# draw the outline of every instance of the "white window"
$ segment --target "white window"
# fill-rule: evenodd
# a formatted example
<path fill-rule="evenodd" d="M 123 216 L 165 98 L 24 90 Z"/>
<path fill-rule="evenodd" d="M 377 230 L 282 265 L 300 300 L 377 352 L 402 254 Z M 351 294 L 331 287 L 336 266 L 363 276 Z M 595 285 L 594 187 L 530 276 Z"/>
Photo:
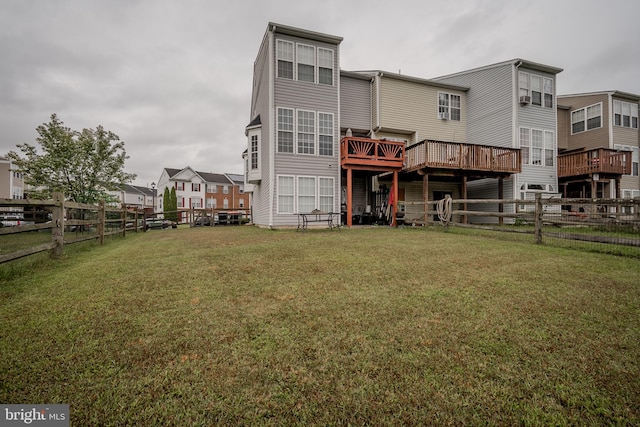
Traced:
<path fill-rule="evenodd" d="M 541 106 L 542 104 L 542 77 L 535 75 L 531 75 L 531 104 Z"/>
<path fill-rule="evenodd" d="M 277 209 L 278 213 L 294 213 L 294 176 L 278 176 L 277 179 L 278 208 Z"/>
<path fill-rule="evenodd" d="M 176 190 L 179 191 L 184 191 L 185 189 L 185 183 L 183 182 L 176 182 L 175 185 Z"/>
<path fill-rule="evenodd" d="M 460 121 L 461 113 L 461 99 L 460 95 L 456 95 L 442 92 L 438 92 L 438 118 L 444 118 L 446 119 Z"/>
<path fill-rule="evenodd" d="M 333 85 L 333 73 L 334 55 L 333 51 L 328 49 L 318 48 L 318 79 L 320 84 Z"/>
<path fill-rule="evenodd" d="M 571 112 L 572 128 L 572 134 L 576 134 L 585 130 L 585 112 L 584 108 L 577 110 Z"/>
<path fill-rule="evenodd" d="M 210 198 L 206 199 L 206 207 L 212 209 L 216 209 L 217 207 L 217 200 L 214 198 Z"/>
<path fill-rule="evenodd" d="M 229 187 L 228 185 L 224 185 L 223 188 L 223 194 L 229 194 Z"/>
<path fill-rule="evenodd" d="M 298 177 L 298 212 L 305 213 L 313 211 L 316 207 L 316 184 L 315 177 Z"/>
<path fill-rule="evenodd" d="M 543 130 L 531 129 L 531 164 L 536 165 L 542 165 L 543 135 Z"/>
<path fill-rule="evenodd" d="M 315 83 L 315 47 L 301 44 L 297 44 L 297 77 L 299 81 L 305 81 Z"/>
<path fill-rule="evenodd" d="M 327 178 L 319 177 L 319 210 L 326 212 L 333 212 L 334 208 L 334 178 Z"/>
<path fill-rule="evenodd" d="M 614 100 L 614 125 L 619 126 L 633 128 L 638 129 L 638 104 Z"/>
<path fill-rule="evenodd" d="M 589 130 L 602 127 L 602 120 L 601 113 L 602 105 L 601 103 L 590 106 L 587 107 L 587 130 Z"/>
<path fill-rule="evenodd" d="M 202 208 L 202 199 L 199 197 L 193 197 L 191 198 L 190 199 L 190 207 L 193 208 Z"/>
<path fill-rule="evenodd" d="M 631 171 L 630 176 L 638 176 L 640 171 L 639 170 L 639 155 L 640 147 L 634 147 L 625 145 L 615 144 L 614 147 L 615 150 L 626 151 L 632 151 L 631 159 L 625 156 L 625 162 L 631 161 Z"/>
<path fill-rule="evenodd" d="M 201 188 L 201 184 L 199 183 L 192 183 L 192 191 L 195 192 L 199 192 Z"/>
<path fill-rule="evenodd" d="M 297 122 L 298 126 L 297 131 L 297 150 L 298 154 L 315 154 L 315 112 L 309 111 L 297 110 L 298 118 Z"/>
<path fill-rule="evenodd" d="M 548 108 L 553 108 L 553 79 L 548 78 L 544 78 L 543 88 L 544 98 L 544 106 Z"/>
<path fill-rule="evenodd" d="M 519 72 L 519 95 L 522 96 L 528 96 L 530 95 L 529 90 L 529 74 L 524 72 Z"/>
<path fill-rule="evenodd" d="M 522 160 L 522 164 L 526 165 L 530 163 L 530 128 L 520 128 L 520 145 Z"/>
<path fill-rule="evenodd" d="M 281 40 L 277 40 L 276 54 L 277 56 L 277 77 L 289 79 L 293 79 L 293 70 L 294 48 L 294 43 Z"/>
<path fill-rule="evenodd" d="M 283 153 L 294 153 L 294 148 L 293 140 L 294 132 L 294 112 L 292 109 L 278 108 L 278 152 Z"/>
<path fill-rule="evenodd" d="M 574 134 L 602 127 L 602 103 L 598 103 L 572 111 L 571 113 L 572 127 L 572 134 Z"/>
<path fill-rule="evenodd" d="M 319 144 L 319 151 L 318 149 L 320 155 L 333 156 L 333 137 L 334 131 L 333 114 L 327 113 L 319 113 L 318 116 Z"/>
<path fill-rule="evenodd" d="M 185 198 L 182 196 L 178 196 L 177 199 L 177 207 L 184 208 L 185 206 Z"/>
<path fill-rule="evenodd" d="M 229 200 L 226 198 L 224 198 L 223 203 L 223 209 L 228 209 L 229 207 Z"/>
<path fill-rule="evenodd" d="M 252 135 L 251 137 L 250 158 L 250 166 L 252 170 L 258 169 L 258 136 L 256 135 Z"/>
<path fill-rule="evenodd" d="M 555 148 L 555 136 L 554 132 L 550 131 L 545 131 L 544 134 L 545 156 L 544 160 L 545 162 L 545 166 L 554 166 Z"/>

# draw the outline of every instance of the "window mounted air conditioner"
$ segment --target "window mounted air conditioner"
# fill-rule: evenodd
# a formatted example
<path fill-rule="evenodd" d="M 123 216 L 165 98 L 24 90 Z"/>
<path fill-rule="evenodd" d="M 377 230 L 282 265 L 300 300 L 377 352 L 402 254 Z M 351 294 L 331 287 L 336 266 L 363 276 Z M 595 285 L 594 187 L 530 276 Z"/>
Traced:
<path fill-rule="evenodd" d="M 439 112 L 438 117 L 439 119 L 446 120 L 448 119 L 448 114 L 445 112 Z"/>
<path fill-rule="evenodd" d="M 526 105 L 531 103 L 531 97 L 529 96 L 520 96 L 520 104 L 522 105 Z"/>

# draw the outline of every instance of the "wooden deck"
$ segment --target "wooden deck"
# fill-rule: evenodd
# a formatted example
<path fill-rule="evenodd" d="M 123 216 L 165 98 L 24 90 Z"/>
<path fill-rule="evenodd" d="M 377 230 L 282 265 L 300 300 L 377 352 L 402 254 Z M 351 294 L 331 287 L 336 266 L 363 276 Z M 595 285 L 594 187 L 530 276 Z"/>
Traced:
<path fill-rule="evenodd" d="M 610 149 L 601 148 L 592 150 L 566 154 L 558 155 L 558 178 L 576 177 L 594 174 L 613 175 L 622 175 L 631 173 L 631 160 L 632 152 L 628 151 L 618 151 Z"/>
<path fill-rule="evenodd" d="M 481 145 L 426 140 L 407 148 L 405 171 L 409 172 L 424 169 L 436 169 L 454 171 L 472 171 L 508 174 L 521 172 L 521 154 L 519 149 L 514 149 Z"/>
<path fill-rule="evenodd" d="M 344 137 L 341 141 L 341 166 L 356 169 L 389 171 L 402 170 L 405 159 L 405 142 L 388 141 L 357 137 Z"/>

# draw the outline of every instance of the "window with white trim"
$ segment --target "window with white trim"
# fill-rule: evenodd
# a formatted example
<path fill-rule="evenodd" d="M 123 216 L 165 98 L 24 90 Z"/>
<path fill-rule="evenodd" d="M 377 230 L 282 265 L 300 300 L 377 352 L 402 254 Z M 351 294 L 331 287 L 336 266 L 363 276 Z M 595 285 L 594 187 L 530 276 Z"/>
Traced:
<path fill-rule="evenodd" d="M 319 152 L 320 155 L 333 156 L 333 139 L 334 131 L 333 114 L 327 113 L 318 113 Z"/>
<path fill-rule="evenodd" d="M 216 209 L 217 207 L 217 200 L 214 198 L 207 198 L 206 201 L 206 206 L 207 208 Z"/>
<path fill-rule="evenodd" d="M 223 209 L 228 209 L 229 207 L 229 202 L 228 198 L 224 198 L 223 203 Z"/>
<path fill-rule="evenodd" d="M 617 126 L 632 128 L 637 129 L 638 127 L 638 103 L 630 103 L 618 100 L 614 100 L 614 125 Z"/>
<path fill-rule="evenodd" d="M 199 183 L 192 183 L 192 191 L 195 192 L 200 192 L 201 186 L 201 184 Z"/>
<path fill-rule="evenodd" d="M 522 165 L 526 165 L 530 163 L 530 129 L 520 127 L 520 143 Z"/>
<path fill-rule="evenodd" d="M 531 164 L 536 165 L 542 165 L 543 135 L 543 130 L 533 129 L 531 131 Z"/>
<path fill-rule="evenodd" d="M 554 132 L 550 131 L 545 131 L 544 134 L 545 158 L 544 157 L 545 166 L 554 166 L 555 150 L 555 143 Z"/>
<path fill-rule="evenodd" d="M 460 121 L 461 113 L 461 99 L 460 95 L 458 95 L 442 92 L 438 92 L 438 118 L 445 118 L 451 120 Z"/>
<path fill-rule="evenodd" d="M 542 77 L 537 75 L 531 75 L 531 104 L 541 106 L 542 104 Z"/>
<path fill-rule="evenodd" d="M 282 40 L 277 40 L 276 46 L 277 66 L 277 77 L 281 78 L 292 79 L 294 78 L 293 68 L 294 52 L 294 43 Z"/>
<path fill-rule="evenodd" d="M 639 156 L 640 158 L 640 148 L 638 147 L 616 144 L 614 146 L 614 150 L 627 151 L 632 151 L 631 158 L 625 157 L 624 162 L 631 161 L 631 171 L 630 176 L 638 176 L 640 171 L 639 169 L 640 161 Z"/>
<path fill-rule="evenodd" d="M 198 197 L 191 197 L 190 200 L 190 207 L 193 208 L 202 208 L 202 198 Z"/>
<path fill-rule="evenodd" d="M 519 94 L 521 97 L 524 96 L 528 96 L 530 95 L 529 90 L 529 74 L 524 72 L 519 72 Z"/>
<path fill-rule="evenodd" d="M 228 185 L 224 185 L 223 188 L 223 194 L 229 194 L 229 187 Z"/>
<path fill-rule="evenodd" d="M 595 104 L 578 109 L 571 112 L 572 130 L 572 134 L 580 133 L 581 132 L 596 129 L 602 127 L 602 103 Z"/>
<path fill-rule="evenodd" d="M 553 79 L 549 78 L 544 78 L 543 86 L 544 106 L 544 107 L 549 108 L 553 108 Z"/>
<path fill-rule="evenodd" d="M 278 120 L 277 124 L 278 134 L 278 141 L 277 145 L 279 153 L 294 153 L 294 146 L 293 142 L 294 138 L 294 110 L 292 109 L 278 108 Z"/>
<path fill-rule="evenodd" d="M 177 199 L 177 207 L 184 208 L 185 206 L 185 198 L 182 196 L 178 196 Z"/>
<path fill-rule="evenodd" d="M 185 189 L 185 183 L 183 182 L 176 182 L 175 185 L 176 190 L 179 191 L 184 191 Z"/>
<path fill-rule="evenodd" d="M 258 169 L 258 135 L 253 135 L 251 136 L 250 151 L 250 166 L 252 170 Z"/>
<path fill-rule="evenodd" d="M 318 48 L 318 81 L 320 84 L 333 85 L 334 54 L 333 50 L 321 48 Z"/>
<path fill-rule="evenodd" d="M 277 212 L 280 213 L 294 213 L 294 176 L 277 176 L 277 192 L 278 196 L 277 199 L 278 203 Z"/>
<path fill-rule="evenodd" d="M 328 178 L 319 177 L 319 210 L 326 212 L 333 212 L 334 208 L 334 178 L 326 177 Z"/>
<path fill-rule="evenodd" d="M 313 46 L 298 44 L 297 47 L 297 79 L 300 81 L 305 81 L 315 83 L 315 49 Z"/>
<path fill-rule="evenodd" d="M 298 212 L 305 213 L 313 211 L 316 207 L 316 184 L 315 177 L 306 177 L 300 176 L 297 183 L 298 199 Z"/>
<path fill-rule="evenodd" d="M 297 113 L 298 117 L 297 122 L 298 126 L 297 131 L 297 154 L 315 154 L 315 112 L 311 111 L 298 110 Z"/>

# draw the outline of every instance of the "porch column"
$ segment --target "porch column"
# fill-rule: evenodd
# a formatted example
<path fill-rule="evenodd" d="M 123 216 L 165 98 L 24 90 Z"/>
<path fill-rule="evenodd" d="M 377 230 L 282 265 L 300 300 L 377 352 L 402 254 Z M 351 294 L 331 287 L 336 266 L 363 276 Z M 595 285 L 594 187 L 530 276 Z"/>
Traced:
<path fill-rule="evenodd" d="M 398 171 L 394 171 L 393 174 L 393 195 L 392 193 L 394 203 L 393 206 L 392 222 L 391 225 L 395 227 L 397 224 L 398 201 Z"/>
<path fill-rule="evenodd" d="M 593 199 L 597 198 L 597 181 L 594 180 L 592 176 L 591 181 L 591 198 Z"/>
<path fill-rule="evenodd" d="M 352 169 L 347 167 L 347 191 L 346 222 L 348 227 L 352 227 Z"/>
<path fill-rule="evenodd" d="M 425 173 L 425 175 L 423 175 L 423 191 L 424 213 L 424 226 L 428 225 L 427 224 L 428 218 L 427 210 L 428 212 L 428 206 L 429 184 L 429 179 L 428 174 Z"/>
<path fill-rule="evenodd" d="M 503 178 L 499 178 L 498 183 L 498 198 L 503 201 L 504 185 Z M 503 213 L 504 211 L 504 205 L 503 203 L 499 203 L 499 213 Z M 501 225 L 502 226 L 504 222 L 504 218 L 501 216 L 499 216 L 499 225 Z"/>
<path fill-rule="evenodd" d="M 461 189 L 462 197 L 465 201 L 463 205 L 463 210 L 467 212 L 467 203 L 466 201 L 468 197 L 467 196 L 467 177 L 463 175 L 462 180 L 462 187 Z M 463 224 L 467 224 L 467 218 L 468 218 L 466 214 L 464 214 L 462 218 L 462 220 Z"/>

